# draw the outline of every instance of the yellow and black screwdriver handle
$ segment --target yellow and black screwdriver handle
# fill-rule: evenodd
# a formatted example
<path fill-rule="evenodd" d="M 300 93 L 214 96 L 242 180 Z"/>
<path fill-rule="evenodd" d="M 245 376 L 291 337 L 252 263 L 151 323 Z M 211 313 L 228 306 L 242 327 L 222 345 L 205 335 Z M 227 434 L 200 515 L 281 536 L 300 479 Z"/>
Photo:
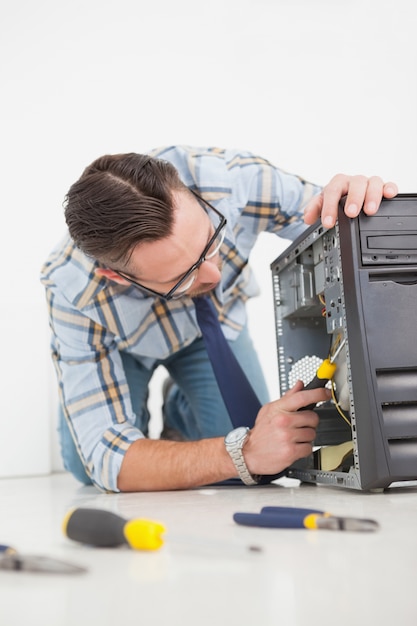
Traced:
<path fill-rule="evenodd" d="M 314 377 L 309 384 L 305 386 L 305 389 L 312 389 L 322 387 L 326 385 L 328 381 L 332 379 L 336 370 L 336 364 L 332 362 L 328 357 L 322 362 L 318 368 Z"/>
<path fill-rule="evenodd" d="M 336 370 L 336 365 L 329 360 L 331 359 L 325 359 L 320 365 L 316 372 L 314 377 L 304 388 L 304 390 L 314 389 L 322 387 L 325 387 L 328 381 L 332 379 Z M 298 410 L 313 410 L 316 405 L 313 403 Z"/>
<path fill-rule="evenodd" d="M 329 380 L 332 380 L 336 371 L 337 367 L 334 361 L 345 344 L 346 339 L 344 339 L 339 345 L 335 353 L 330 358 L 326 358 L 319 366 L 314 377 L 304 388 L 305 390 L 314 389 L 322 387 L 325 387 Z M 298 410 L 312 410 L 316 405 L 311 403 L 310 405 L 303 407 Z"/>
<path fill-rule="evenodd" d="M 128 520 L 110 511 L 92 508 L 76 508 L 69 511 L 65 517 L 62 526 L 64 534 L 70 539 L 87 545 L 99 547 L 115 547 L 126 545 L 135 550 L 158 550 L 163 544 L 162 536 L 166 528 L 159 522 L 141 518 Z"/>

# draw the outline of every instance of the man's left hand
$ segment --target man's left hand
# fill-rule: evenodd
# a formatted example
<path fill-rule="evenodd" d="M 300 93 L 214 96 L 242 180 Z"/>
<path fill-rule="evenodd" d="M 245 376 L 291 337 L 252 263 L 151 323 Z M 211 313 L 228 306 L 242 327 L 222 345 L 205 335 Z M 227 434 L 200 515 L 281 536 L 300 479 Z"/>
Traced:
<path fill-rule="evenodd" d="M 352 176 L 338 174 L 324 187 L 321 193 L 310 200 L 305 209 L 304 218 L 305 223 L 311 225 L 321 216 L 322 225 L 326 228 L 332 228 L 336 222 L 339 202 L 342 197 L 346 195 L 345 212 L 348 217 L 356 217 L 362 209 L 368 216 L 376 213 L 383 198 L 394 198 L 398 192 L 397 184 L 390 182 L 384 183 L 381 178 L 374 176 L 369 178 L 360 175 Z"/>

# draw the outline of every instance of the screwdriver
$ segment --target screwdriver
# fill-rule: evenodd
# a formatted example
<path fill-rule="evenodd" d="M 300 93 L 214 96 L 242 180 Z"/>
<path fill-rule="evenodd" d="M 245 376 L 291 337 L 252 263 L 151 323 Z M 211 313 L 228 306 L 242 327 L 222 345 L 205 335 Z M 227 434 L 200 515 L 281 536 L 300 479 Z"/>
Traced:
<path fill-rule="evenodd" d="M 62 528 L 65 535 L 72 540 L 95 547 L 111 547 L 128 546 L 136 550 L 157 550 L 164 544 L 161 535 L 167 530 L 161 523 L 145 519 L 138 519 L 128 520 L 110 511 L 92 508 L 77 508 L 69 511 L 63 521 Z M 216 549 L 223 558 L 225 554 L 235 554 L 240 557 L 244 549 L 253 552 L 259 552 L 263 550 L 258 546 L 231 546 L 229 542 L 209 542 L 199 537 L 193 538 L 188 535 L 184 537 L 177 537 L 173 540 L 188 549 L 192 549 L 193 553 L 203 551 L 212 554 Z"/>
<path fill-rule="evenodd" d="M 69 539 L 93 546 L 100 547 L 114 547 L 126 545 L 136 550 L 146 550 L 150 551 L 159 549 L 163 544 L 162 535 L 165 531 L 165 527 L 159 522 L 143 518 L 128 520 L 110 511 L 92 508 L 76 508 L 69 511 L 63 521 L 62 528 L 64 533 Z"/>
<path fill-rule="evenodd" d="M 332 379 L 337 368 L 336 364 L 334 362 L 345 344 L 346 339 L 344 339 L 339 345 L 335 352 L 331 357 L 324 360 L 323 361 L 318 368 L 314 377 L 303 389 L 307 390 L 325 387 L 328 381 Z M 299 409 L 300 410 L 312 410 L 317 405 L 314 403 Z"/>

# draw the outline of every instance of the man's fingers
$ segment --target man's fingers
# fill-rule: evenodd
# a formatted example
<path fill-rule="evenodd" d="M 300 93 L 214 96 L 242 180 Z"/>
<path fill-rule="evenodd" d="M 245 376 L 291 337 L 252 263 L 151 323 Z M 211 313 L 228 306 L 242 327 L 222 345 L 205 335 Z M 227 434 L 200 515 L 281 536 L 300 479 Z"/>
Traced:
<path fill-rule="evenodd" d="M 302 427 L 295 430 L 295 443 L 300 444 L 306 443 L 311 444 L 316 437 L 316 432 L 315 428 L 309 427 Z"/>
<path fill-rule="evenodd" d="M 341 198 L 348 193 L 351 183 L 351 177 L 340 174 L 335 175 L 323 190 L 323 203 L 321 215 L 322 224 L 327 228 L 333 227 L 336 221 L 337 217 L 339 203 Z"/>
<path fill-rule="evenodd" d="M 391 182 L 388 182 L 384 184 L 383 191 L 383 196 L 386 198 L 391 198 L 395 197 L 398 193 L 398 187 L 395 183 Z"/>
<path fill-rule="evenodd" d="M 320 388 L 305 390 L 302 381 L 297 381 L 294 386 L 283 395 L 280 399 L 276 401 L 279 405 L 280 409 L 285 411 L 294 412 L 298 411 L 304 407 L 331 399 L 331 393 L 329 389 L 325 388 Z"/>
<path fill-rule="evenodd" d="M 356 217 L 362 209 L 368 215 L 374 215 L 378 210 L 383 197 L 391 198 L 398 194 L 398 189 L 394 182 L 384 183 L 380 177 L 374 176 L 367 178 L 360 176 L 353 176 L 351 180 L 345 204 L 345 213 L 350 217 Z"/>
<path fill-rule="evenodd" d="M 304 222 L 309 225 L 311 225 L 315 223 L 321 214 L 323 203 L 323 193 L 320 193 L 312 198 L 306 206 L 304 213 Z"/>
<path fill-rule="evenodd" d="M 322 193 L 315 197 L 307 204 L 304 215 L 304 222 L 311 225 L 321 216 L 322 224 L 327 228 L 333 227 L 336 221 L 340 199 L 346 194 L 345 206 L 344 210 L 347 216 L 351 218 L 357 217 L 362 209 L 368 215 L 372 215 L 377 212 L 383 197 L 392 198 L 398 194 L 397 184 L 390 182 L 384 183 L 380 177 L 374 176 L 368 178 L 362 175 L 350 176 L 338 174 L 323 188 Z"/>
<path fill-rule="evenodd" d="M 382 180 L 378 177 L 374 176 L 369 179 L 364 200 L 363 207 L 364 212 L 368 215 L 372 215 L 376 213 L 378 209 L 383 196 L 384 184 Z"/>
<path fill-rule="evenodd" d="M 345 204 L 344 211 L 347 216 L 353 218 L 359 214 L 363 206 L 368 190 L 369 180 L 363 176 L 353 176 L 351 179 Z M 369 200 L 371 201 L 378 193 L 378 188 L 380 191 L 380 200 L 382 196 L 382 181 L 379 182 L 375 176 L 374 185 L 375 189 Z M 375 202 L 377 211 L 379 203 Z"/>
<path fill-rule="evenodd" d="M 304 385 L 302 380 L 297 380 L 293 386 L 288 390 L 287 390 L 283 396 L 285 399 L 285 397 L 289 397 L 300 391 L 304 389 Z"/>

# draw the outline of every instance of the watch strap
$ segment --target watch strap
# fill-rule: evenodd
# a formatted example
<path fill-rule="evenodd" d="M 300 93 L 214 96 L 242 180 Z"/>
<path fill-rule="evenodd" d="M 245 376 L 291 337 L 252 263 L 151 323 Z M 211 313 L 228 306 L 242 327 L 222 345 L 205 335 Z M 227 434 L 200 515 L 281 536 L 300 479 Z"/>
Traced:
<path fill-rule="evenodd" d="M 246 464 L 243 453 L 243 447 L 246 442 L 249 435 L 249 428 L 247 428 L 247 434 L 243 437 L 241 441 L 230 444 L 227 443 L 226 438 L 225 441 L 226 448 L 234 464 L 240 478 L 245 485 L 255 485 L 259 483 L 261 479 L 261 475 L 252 475 L 249 470 Z"/>

